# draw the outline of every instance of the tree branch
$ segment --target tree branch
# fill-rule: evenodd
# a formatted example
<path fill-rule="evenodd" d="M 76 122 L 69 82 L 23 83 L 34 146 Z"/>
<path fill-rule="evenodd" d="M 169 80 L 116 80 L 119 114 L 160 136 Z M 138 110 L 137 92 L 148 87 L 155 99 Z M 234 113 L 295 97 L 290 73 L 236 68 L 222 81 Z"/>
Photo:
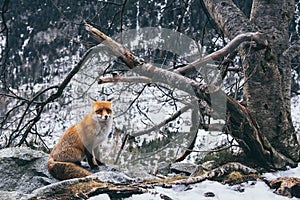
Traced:
<path fill-rule="evenodd" d="M 146 63 L 141 59 L 135 56 L 132 52 L 103 33 L 97 29 L 86 23 L 86 29 L 93 38 L 99 42 L 104 44 L 106 46 L 120 59 L 131 69 L 136 73 L 149 78 L 154 82 L 160 82 L 174 87 L 180 90 L 184 91 L 193 96 L 195 96 L 195 93 L 200 93 L 196 95 L 199 98 L 206 99 L 207 102 L 209 102 L 208 90 L 207 85 L 199 83 L 191 79 L 181 76 L 180 74 L 156 67 L 150 63 Z"/>
<path fill-rule="evenodd" d="M 140 77 L 123 77 L 119 75 L 115 75 L 111 77 L 100 77 L 98 81 L 98 84 L 111 83 L 122 82 L 139 83 L 149 83 L 153 82 L 152 80 L 146 77 L 138 76 Z"/>
<path fill-rule="evenodd" d="M 183 74 L 187 71 L 191 70 L 192 69 L 196 69 L 204 66 L 200 66 L 200 65 L 217 59 L 222 58 L 232 52 L 242 43 L 248 41 L 254 41 L 258 44 L 260 44 L 264 46 L 268 46 L 268 41 L 264 39 L 263 35 L 265 34 L 258 32 L 251 33 L 253 32 L 249 32 L 247 33 L 243 33 L 238 35 L 232 40 L 224 47 L 221 49 L 199 59 L 183 67 L 182 67 L 175 70 L 173 71 L 177 73 Z"/>
<path fill-rule="evenodd" d="M 238 35 L 243 33 L 257 31 L 257 29 L 253 27 L 249 20 L 240 9 L 236 6 L 232 0 L 203 0 L 204 3 L 208 11 L 214 20 L 225 34 L 225 35 L 231 39 L 232 39 Z"/>

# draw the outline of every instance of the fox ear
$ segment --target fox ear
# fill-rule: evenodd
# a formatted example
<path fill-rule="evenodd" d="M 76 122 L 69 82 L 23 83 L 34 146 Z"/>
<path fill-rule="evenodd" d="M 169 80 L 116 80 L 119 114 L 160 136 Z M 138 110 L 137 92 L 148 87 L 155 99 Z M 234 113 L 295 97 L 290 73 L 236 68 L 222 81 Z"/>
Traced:
<path fill-rule="evenodd" d="M 89 95 L 89 100 L 92 106 L 97 100 L 95 99 L 90 96 Z"/>
<path fill-rule="evenodd" d="M 111 102 L 115 99 L 113 97 L 108 99 L 106 100 L 110 102 Z"/>

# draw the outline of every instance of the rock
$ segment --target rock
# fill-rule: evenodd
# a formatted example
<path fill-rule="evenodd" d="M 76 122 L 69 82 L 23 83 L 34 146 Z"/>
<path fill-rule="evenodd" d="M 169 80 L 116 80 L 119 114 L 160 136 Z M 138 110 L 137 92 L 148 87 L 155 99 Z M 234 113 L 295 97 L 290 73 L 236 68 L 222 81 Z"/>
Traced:
<path fill-rule="evenodd" d="M 4 191 L 0 191 L 0 200 L 12 200 L 20 199 L 25 196 L 23 195 L 25 194 L 18 192 L 14 192 Z"/>
<path fill-rule="evenodd" d="M 211 170 L 215 168 L 216 166 L 217 168 L 215 161 L 208 161 L 206 162 L 205 162 L 201 164 L 196 166 L 194 170 L 191 174 L 190 176 L 195 177 L 193 176 L 197 176 L 203 174 L 203 173 Z"/>
<path fill-rule="evenodd" d="M 134 179 L 120 172 L 106 171 L 103 171 L 90 175 L 90 177 L 97 177 L 97 179 L 103 182 L 108 182 L 116 184 L 121 183 L 129 183 L 134 181 Z"/>
<path fill-rule="evenodd" d="M 1 196 L 7 195 L 7 200 L 10 197 L 14 198 L 14 195 L 20 196 L 21 193 L 30 193 L 34 190 L 40 187 L 47 185 L 56 181 L 48 172 L 46 167 L 46 163 L 48 156 L 48 154 L 25 147 L 16 147 L 12 148 L 8 148 L 0 150 L 0 186 L 2 194 Z"/>
<path fill-rule="evenodd" d="M 152 176 L 153 168 L 151 166 L 147 166 L 137 163 L 137 164 L 129 166 L 122 168 L 121 167 L 117 168 L 118 171 L 122 171 L 123 172 L 127 175 L 133 178 L 138 181 L 138 180 L 149 179 L 156 179 L 157 177 L 156 178 L 153 174 Z"/>
<path fill-rule="evenodd" d="M 281 195 L 289 197 L 289 198 L 296 197 L 300 198 L 300 178 L 288 177 L 279 177 L 281 178 L 277 178 L 269 182 L 269 184 L 271 188 L 275 189 L 274 193 Z"/>
<path fill-rule="evenodd" d="M 179 174 L 187 175 L 188 176 L 192 174 L 195 170 L 197 166 L 197 165 L 189 163 L 172 163 L 170 168 L 171 172 L 173 172 Z"/>
<path fill-rule="evenodd" d="M 208 197 L 215 197 L 215 194 L 212 192 L 207 192 L 203 194 L 205 195 L 203 196 Z"/>

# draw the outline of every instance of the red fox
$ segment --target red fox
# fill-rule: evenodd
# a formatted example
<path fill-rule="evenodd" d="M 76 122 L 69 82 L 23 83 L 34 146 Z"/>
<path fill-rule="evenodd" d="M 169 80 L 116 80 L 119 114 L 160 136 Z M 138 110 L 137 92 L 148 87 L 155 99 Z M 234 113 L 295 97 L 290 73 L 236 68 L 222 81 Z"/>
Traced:
<path fill-rule="evenodd" d="M 92 110 L 78 123 L 70 127 L 65 131 L 56 145 L 51 152 L 47 164 L 48 170 L 52 176 L 59 180 L 64 180 L 74 178 L 86 177 L 92 173 L 81 167 L 81 161 L 86 157 L 89 165 L 92 170 L 103 164 L 100 161 L 100 145 L 107 137 L 111 130 L 113 121 L 111 100 L 103 101 L 98 101 L 91 98 L 92 106 Z"/>

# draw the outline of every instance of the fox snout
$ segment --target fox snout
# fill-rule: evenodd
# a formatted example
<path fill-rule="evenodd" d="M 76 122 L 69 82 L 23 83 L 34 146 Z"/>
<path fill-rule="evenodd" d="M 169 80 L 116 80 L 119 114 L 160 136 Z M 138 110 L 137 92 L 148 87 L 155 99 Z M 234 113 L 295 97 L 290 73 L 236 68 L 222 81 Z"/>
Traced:
<path fill-rule="evenodd" d="M 107 109 L 100 109 L 96 111 L 97 118 L 102 121 L 106 121 L 106 120 L 110 119 L 112 111 L 111 113 L 111 110 Z"/>
<path fill-rule="evenodd" d="M 108 115 L 100 116 L 101 121 L 102 120 L 108 120 L 110 117 L 110 115 L 106 114 Z"/>

